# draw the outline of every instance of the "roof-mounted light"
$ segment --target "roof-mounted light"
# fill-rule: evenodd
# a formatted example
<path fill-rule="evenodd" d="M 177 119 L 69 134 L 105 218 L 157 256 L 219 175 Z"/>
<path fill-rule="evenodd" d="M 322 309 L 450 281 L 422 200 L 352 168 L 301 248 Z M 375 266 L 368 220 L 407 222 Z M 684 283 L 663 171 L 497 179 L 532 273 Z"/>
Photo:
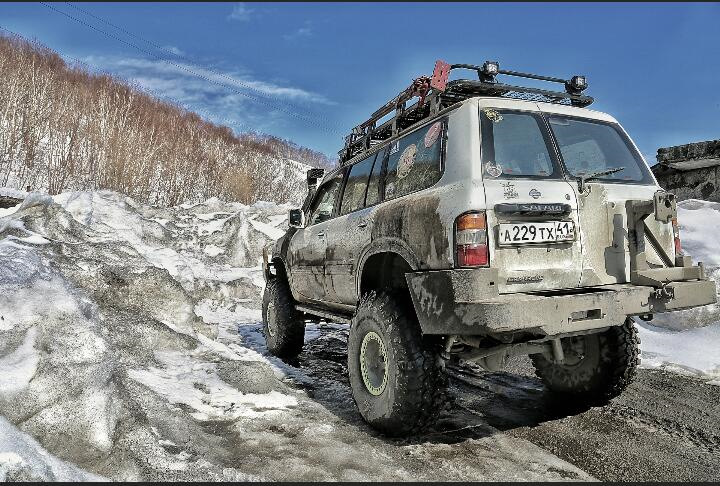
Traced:
<path fill-rule="evenodd" d="M 499 72 L 499 63 L 496 61 L 485 61 L 481 68 L 480 73 L 480 80 L 484 82 L 495 82 L 495 77 Z"/>
<path fill-rule="evenodd" d="M 588 87 L 587 81 L 585 76 L 579 75 L 575 75 L 577 76 L 573 76 L 569 82 L 566 82 L 566 91 L 570 94 L 574 94 L 578 95 Z"/>

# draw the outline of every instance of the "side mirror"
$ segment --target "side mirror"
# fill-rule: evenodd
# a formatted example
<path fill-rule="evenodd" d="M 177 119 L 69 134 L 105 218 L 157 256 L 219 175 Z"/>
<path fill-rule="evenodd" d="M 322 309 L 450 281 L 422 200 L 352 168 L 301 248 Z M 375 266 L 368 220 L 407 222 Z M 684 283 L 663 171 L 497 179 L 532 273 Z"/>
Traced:
<path fill-rule="evenodd" d="M 300 209 L 291 209 L 289 213 L 289 227 L 301 228 L 305 226 L 305 219 L 304 212 Z"/>

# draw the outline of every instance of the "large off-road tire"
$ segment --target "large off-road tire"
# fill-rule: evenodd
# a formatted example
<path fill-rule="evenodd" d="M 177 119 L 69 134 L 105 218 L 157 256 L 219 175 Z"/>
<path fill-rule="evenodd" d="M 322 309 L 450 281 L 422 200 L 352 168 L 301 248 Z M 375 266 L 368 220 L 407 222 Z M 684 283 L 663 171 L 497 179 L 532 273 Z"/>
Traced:
<path fill-rule="evenodd" d="M 264 333 L 268 350 L 274 355 L 284 359 L 295 358 L 301 351 L 304 343 L 305 325 L 302 313 L 295 309 L 295 303 L 286 279 L 280 276 L 266 282 L 263 298 L 262 312 Z"/>
<path fill-rule="evenodd" d="M 362 300 L 351 323 L 348 342 L 348 363 L 349 379 L 354 399 L 362 416 L 371 426 L 388 435 L 401 436 L 416 434 L 434 422 L 444 405 L 447 380 L 439 347 L 423 337 L 412 308 L 390 294 L 383 293 L 377 294 L 371 293 Z"/>
<path fill-rule="evenodd" d="M 564 364 L 558 364 L 542 354 L 536 354 L 531 356 L 537 375 L 551 391 L 568 399 L 568 404 L 601 406 L 620 394 L 633 381 L 639 361 L 639 340 L 636 329 L 632 320 L 628 318 L 622 326 L 613 326 L 605 332 L 561 339 L 565 359 Z"/>

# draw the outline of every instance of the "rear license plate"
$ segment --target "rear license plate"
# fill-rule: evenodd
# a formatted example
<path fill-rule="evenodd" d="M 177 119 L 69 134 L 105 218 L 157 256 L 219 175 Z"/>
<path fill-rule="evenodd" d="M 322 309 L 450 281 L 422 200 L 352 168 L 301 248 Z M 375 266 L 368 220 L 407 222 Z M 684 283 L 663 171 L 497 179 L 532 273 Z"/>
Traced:
<path fill-rule="evenodd" d="M 551 222 L 504 223 L 499 224 L 499 245 L 510 245 L 563 242 L 575 240 L 575 230 L 573 221 L 553 221 Z"/>

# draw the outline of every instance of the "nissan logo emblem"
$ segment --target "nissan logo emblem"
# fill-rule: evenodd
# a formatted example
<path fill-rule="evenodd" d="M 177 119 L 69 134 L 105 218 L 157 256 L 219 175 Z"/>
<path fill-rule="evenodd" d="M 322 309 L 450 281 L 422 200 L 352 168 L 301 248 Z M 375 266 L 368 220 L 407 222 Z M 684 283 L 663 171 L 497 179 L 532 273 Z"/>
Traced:
<path fill-rule="evenodd" d="M 534 188 L 530 190 L 529 194 L 532 198 L 536 199 L 540 198 L 541 194 L 537 189 Z"/>

